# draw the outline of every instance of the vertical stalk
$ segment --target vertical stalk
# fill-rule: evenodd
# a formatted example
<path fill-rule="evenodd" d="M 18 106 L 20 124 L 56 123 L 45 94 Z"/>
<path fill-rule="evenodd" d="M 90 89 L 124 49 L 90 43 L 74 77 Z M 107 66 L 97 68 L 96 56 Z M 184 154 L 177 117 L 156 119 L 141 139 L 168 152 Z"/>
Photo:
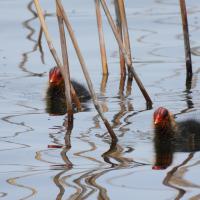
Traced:
<path fill-rule="evenodd" d="M 68 56 L 66 40 L 64 26 L 63 19 L 58 8 L 57 9 L 57 5 L 56 8 L 58 22 L 60 35 L 60 40 L 62 53 L 63 63 L 63 67 L 65 87 L 65 92 L 67 103 L 67 109 L 68 117 L 68 121 L 73 121 L 73 115 L 72 102 L 70 90 L 70 73 L 69 69 Z"/>
<path fill-rule="evenodd" d="M 47 43 L 49 47 L 50 51 L 51 52 L 54 59 L 58 67 L 59 66 L 61 69 L 62 72 L 62 63 L 61 63 L 54 47 L 52 43 L 51 37 L 50 37 L 47 26 L 44 19 L 43 13 L 42 11 L 39 3 L 38 0 L 34 0 L 34 2 L 37 12 L 42 28 L 43 31 L 46 38 Z"/>
<path fill-rule="evenodd" d="M 187 12 L 185 0 L 179 0 L 181 12 L 182 20 L 183 33 L 184 39 L 185 53 L 186 69 L 187 74 L 186 78 L 186 82 L 191 81 L 192 77 L 192 65 L 191 52 L 190 47 L 189 32 L 187 16 Z"/>
<path fill-rule="evenodd" d="M 126 63 L 129 68 L 129 77 L 130 79 L 134 77 L 135 80 L 143 95 L 146 101 L 148 106 L 151 106 L 152 104 L 152 103 L 151 99 L 143 85 L 137 74 L 134 69 L 132 65 L 132 61 L 131 61 L 130 57 L 127 52 L 123 45 L 123 43 L 117 31 L 117 29 L 115 25 L 109 10 L 106 4 L 105 0 L 100 0 L 103 7 L 105 13 L 112 29 L 119 46 L 120 46 L 120 48 L 123 53 L 125 60 Z"/>
<path fill-rule="evenodd" d="M 132 63 L 131 49 L 129 35 L 128 29 L 128 25 L 126 15 L 124 3 L 124 0 L 118 0 L 119 9 L 120 13 L 121 21 L 123 31 L 125 47 L 130 60 L 131 60 Z"/>
<path fill-rule="evenodd" d="M 46 25 L 42 10 L 38 0 L 34 0 L 34 2 L 37 12 L 40 22 L 41 26 L 45 36 L 49 49 L 55 61 L 57 66 L 60 67 L 61 72 L 64 78 L 64 73 L 63 71 L 62 64 L 54 47 L 52 42 L 51 37 L 48 31 L 47 25 Z M 75 92 L 75 97 L 73 98 L 76 98 L 78 102 L 79 100 L 77 96 Z M 79 103 L 80 105 L 80 102 Z"/>
<path fill-rule="evenodd" d="M 88 87 L 92 97 L 94 105 L 96 109 L 103 121 L 112 139 L 116 141 L 117 139 L 117 138 L 111 126 L 108 121 L 103 114 L 102 110 L 101 109 L 100 105 L 98 101 L 95 93 L 93 87 L 89 74 L 87 70 L 87 68 L 84 60 L 79 47 L 72 28 L 65 11 L 60 0 L 56 0 L 57 2 L 58 8 L 59 8 L 70 36 L 76 52 L 80 63 L 82 68 L 83 73 L 86 79 Z"/>
<path fill-rule="evenodd" d="M 121 17 L 119 8 L 119 4 L 117 0 L 114 1 L 114 2 L 116 17 L 116 23 L 117 29 L 123 43 L 124 45 L 123 34 L 122 28 Z M 120 70 L 121 76 L 125 77 L 126 75 L 125 61 L 124 58 L 123 54 L 120 49 L 120 48 L 119 46 L 120 60 Z"/>
<path fill-rule="evenodd" d="M 103 31 L 102 23 L 102 19 L 100 7 L 100 3 L 99 0 L 95 0 L 96 14 L 98 30 L 99 37 L 100 51 L 101 55 L 102 67 L 103 75 L 108 75 L 108 69 L 107 60 L 105 44 L 104 36 Z"/>

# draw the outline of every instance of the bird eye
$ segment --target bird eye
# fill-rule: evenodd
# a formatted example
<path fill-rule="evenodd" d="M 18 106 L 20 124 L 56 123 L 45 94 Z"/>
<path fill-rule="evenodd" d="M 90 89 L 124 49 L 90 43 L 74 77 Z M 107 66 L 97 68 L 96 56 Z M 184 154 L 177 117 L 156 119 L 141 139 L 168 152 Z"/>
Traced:
<path fill-rule="evenodd" d="M 165 118 L 169 115 L 168 110 L 163 110 L 163 117 Z"/>
<path fill-rule="evenodd" d="M 58 78 L 62 78 L 62 75 L 60 71 L 59 70 L 58 77 Z"/>

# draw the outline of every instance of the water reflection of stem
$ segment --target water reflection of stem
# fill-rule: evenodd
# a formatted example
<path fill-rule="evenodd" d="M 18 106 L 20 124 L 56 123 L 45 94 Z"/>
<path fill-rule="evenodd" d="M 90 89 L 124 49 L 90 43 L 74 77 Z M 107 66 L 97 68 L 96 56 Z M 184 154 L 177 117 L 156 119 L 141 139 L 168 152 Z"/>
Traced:
<path fill-rule="evenodd" d="M 110 199 L 108 195 L 108 193 L 105 187 L 103 187 L 100 185 L 96 183 L 96 180 L 100 177 L 101 177 L 106 173 L 110 171 L 111 170 L 106 170 L 95 174 L 91 176 L 86 179 L 86 182 L 93 186 L 99 190 L 98 199 L 99 200 L 108 200 Z"/>
<path fill-rule="evenodd" d="M 60 177 L 67 171 L 63 170 L 65 171 L 62 171 L 55 176 L 54 176 L 53 180 L 55 184 L 59 189 L 60 190 L 56 198 L 56 200 L 61 200 L 65 192 L 65 189 L 60 181 Z"/>
<path fill-rule="evenodd" d="M 38 73 L 32 72 L 27 69 L 26 69 L 25 65 L 28 60 L 28 54 L 35 52 L 37 49 L 37 42 L 36 40 L 32 38 L 32 36 L 35 32 L 35 29 L 29 25 L 30 22 L 37 18 L 37 15 L 33 9 L 32 10 L 33 1 L 31 1 L 30 3 L 29 1 L 28 7 L 27 5 L 28 10 L 32 13 L 33 17 L 23 22 L 23 26 L 31 32 L 25 37 L 32 42 L 36 43 L 35 44 L 32 49 L 31 51 L 26 52 L 22 54 L 22 61 L 20 62 L 19 67 L 20 68 L 25 72 L 29 73 L 30 75 L 37 76 L 41 76 L 44 74 L 42 73 Z M 42 51 L 41 54 L 42 61 L 44 64 L 44 58 L 43 60 L 44 56 Z"/>
<path fill-rule="evenodd" d="M 37 190 L 35 188 L 25 185 L 17 183 L 17 180 L 20 179 L 35 175 L 42 174 L 40 173 L 35 173 L 33 174 L 23 175 L 23 176 L 11 178 L 7 180 L 8 183 L 14 186 L 25 189 L 30 191 L 30 194 L 22 198 L 19 199 L 24 200 L 32 198 L 37 194 Z M 42 173 L 44 173 L 43 171 Z"/>
<path fill-rule="evenodd" d="M 163 179 L 163 184 L 171 188 L 178 190 L 179 193 L 178 194 L 176 198 L 174 199 L 177 200 L 178 200 L 182 198 L 186 192 L 184 189 L 178 187 L 171 184 L 170 181 L 175 174 L 179 168 L 187 164 L 193 157 L 195 153 L 190 153 L 186 159 L 179 165 L 175 167 L 170 171 L 167 174 L 164 180 Z"/>

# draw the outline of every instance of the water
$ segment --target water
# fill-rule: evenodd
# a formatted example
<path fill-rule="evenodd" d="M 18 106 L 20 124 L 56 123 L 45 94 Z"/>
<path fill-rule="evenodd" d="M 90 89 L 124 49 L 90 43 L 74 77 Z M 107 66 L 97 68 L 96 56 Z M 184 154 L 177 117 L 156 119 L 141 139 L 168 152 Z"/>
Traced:
<path fill-rule="evenodd" d="M 190 30 L 194 76 L 190 91 L 186 89 L 185 80 L 184 52 L 181 22 L 178 1 L 166 0 L 142 0 L 126 1 L 132 52 L 134 59 L 134 65 L 137 72 L 154 102 L 152 110 L 147 110 L 144 100 L 135 83 L 133 85 L 132 94 L 125 98 L 119 98 L 119 69 L 118 48 L 105 17 L 103 18 L 110 75 L 106 87 L 101 90 L 101 69 L 95 13 L 93 1 L 89 0 L 82 1 L 78 0 L 65 3 L 69 16 L 89 70 L 97 94 L 103 107 L 106 116 L 111 123 L 119 139 L 117 144 L 111 144 L 106 129 L 90 101 L 87 106 L 90 110 L 76 114 L 71 137 L 71 148 L 56 149 L 48 148 L 48 145 L 64 145 L 65 130 L 63 124 L 65 116 L 51 116 L 45 112 L 45 95 L 48 79 L 48 72 L 55 64 L 49 52 L 44 37 L 42 42 L 44 54 L 40 52 L 37 46 L 39 27 L 38 20 L 35 16 L 33 6 L 30 1 L 15 1 L 1 0 L 0 5 L 0 22 L 1 26 L 0 37 L 0 125 L 1 129 L 0 136 L 0 198 L 5 199 L 120 199 L 199 199 L 199 152 L 174 152 L 172 163 L 164 170 L 151 170 L 155 162 L 155 156 L 153 140 L 152 119 L 153 110 L 159 106 L 164 106 L 177 115 L 178 120 L 190 117 L 198 118 L 200 106 L 199 101 L 199 82 L 200 46 L 199 37 L 200 27 L 199 14 L 200 6 L 196 0 L 187 1 Z M 54 1 L 40 1 L 50 15 L 46 18 L 55 47 L 59 50 L 59 40 L 55 12 Z M 74 79 L 85 84 L 81 70 L 74 51 L 68 37 L 71 72 Z"/>

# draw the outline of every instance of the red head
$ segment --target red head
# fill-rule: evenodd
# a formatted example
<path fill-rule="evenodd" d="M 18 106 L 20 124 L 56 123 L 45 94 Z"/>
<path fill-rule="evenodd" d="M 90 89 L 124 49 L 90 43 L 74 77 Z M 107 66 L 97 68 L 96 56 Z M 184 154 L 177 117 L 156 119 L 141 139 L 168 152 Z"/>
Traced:
<path fill-rule="evenodd" d="M 164 127 L 168 125 L 169 125 L 170 121 L 170 114 L 169 112 L 166 108 L 160 107 L 154 112 L 153 121 L 155 126 Z"/>
<path fill-rule="evenodd" d="M 59 67 L 55 67 L 51 69 L 49 73 L 49 83 L 55 85 L 59 85 L 60 83 L 63 79 L 61 72 Z"/>

